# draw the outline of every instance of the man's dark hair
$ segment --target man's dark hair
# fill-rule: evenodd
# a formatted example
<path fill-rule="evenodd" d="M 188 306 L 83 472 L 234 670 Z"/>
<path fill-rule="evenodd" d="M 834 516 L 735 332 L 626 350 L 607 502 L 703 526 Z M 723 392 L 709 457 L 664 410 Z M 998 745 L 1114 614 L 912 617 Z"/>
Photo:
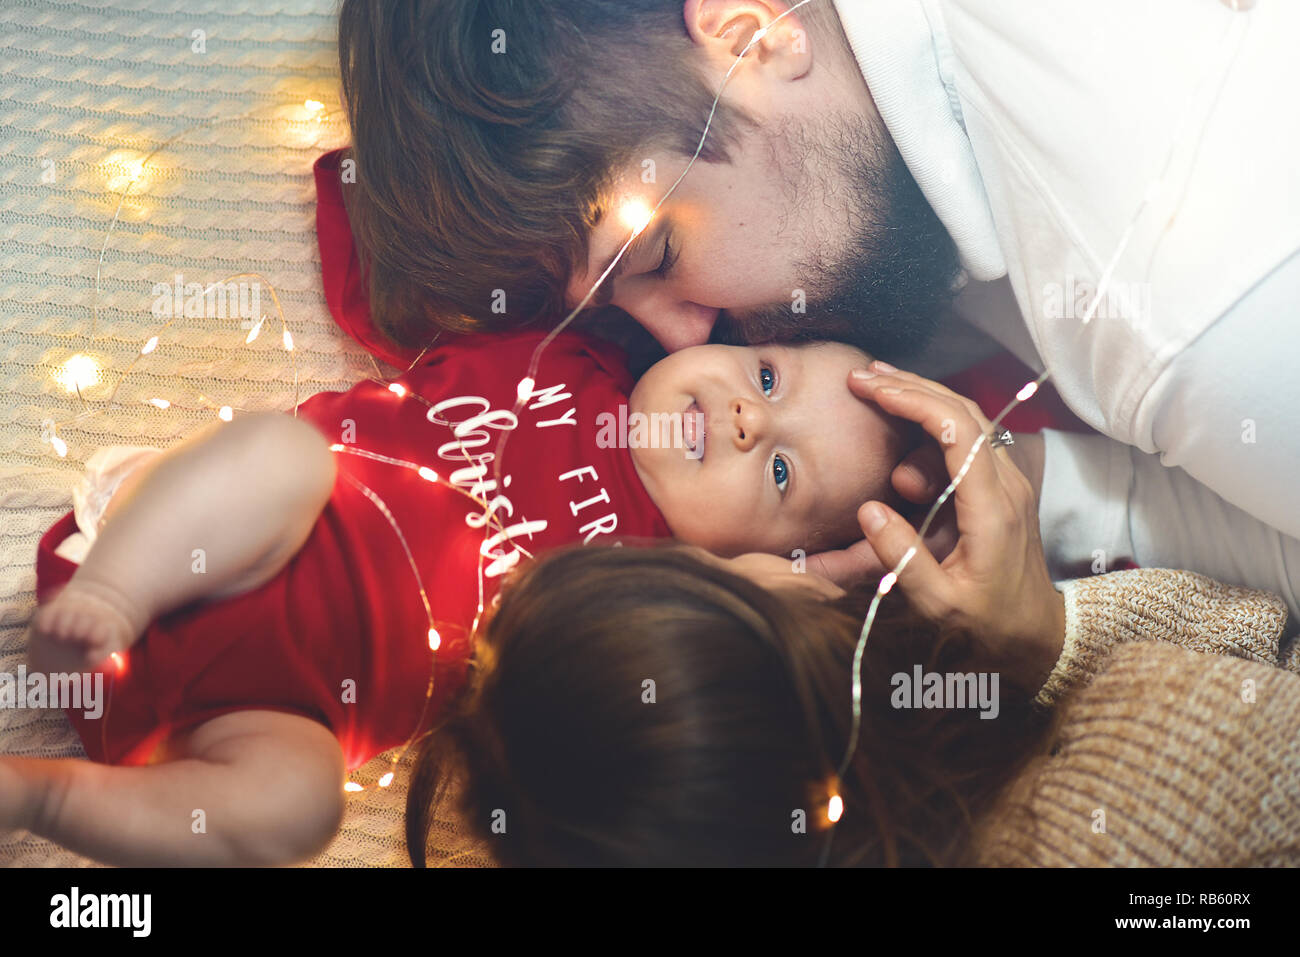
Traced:
<path fill-rule="evenodd" d="M 400 344 L 422 346 L 436 329 L 463 332 L 511 328 L 535 321 L 555 322 L 565 314 L 565 288 L 574 270 L 586 270 L 588 237 L 606 207 L 616 174 L 655 149 L 694 154 L 717 91 L 701 75 L 680 0 L 343 0 L 339 25 L 340 65 L 356 163 L 356 183 L 344 189 L 354 235 L 368 278 L 375 325 Z M 728 149 L 753 118 L 720 103 L 700 159 L 728 163 Z M 804 23 L 825 22 L 835 15 L 828 0 L 799 10 Z"/>

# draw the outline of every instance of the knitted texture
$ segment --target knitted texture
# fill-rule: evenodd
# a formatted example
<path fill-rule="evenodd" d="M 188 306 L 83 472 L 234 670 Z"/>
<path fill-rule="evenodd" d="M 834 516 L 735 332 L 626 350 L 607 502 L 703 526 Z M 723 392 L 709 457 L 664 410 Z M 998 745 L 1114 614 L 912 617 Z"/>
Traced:
<path fill-rule="evenodd" d="M 0 671 L 14 672 L 25 656 L 25 627 L 35 608 L 35 556 L 39 536 L 72 505 L 71 489 L 91 453 L 105 445 L 169 446 L 214 419 L 222 404 L 242 412 L 285 409 L 321 390 L 344 390 L 382 370 L 336 326 L 327 310 L 320 283 L 311 164 L 320 153 L 347 141 L 338 95 L 335 0 L 110 0 L 103 2 L 7 0 L 0 8 L 0 154 L 0 342 Z M 400 772 L 391 787 L 350 795 L 345 827 L 316 864 L 353 866 L 405 864 L 402 817 L 406 775 Z M 157 283 L 209 284 L 241 272 L 261 273 L 260 311 L 268 317 L 257 340 L 245 345 L 252 322 L 232 315 L 182 318 L 166 329 L 153 311 Z M 46 757 L 82 755 L 80 744 L 60 711 L 0 709 L 0 748 L 9 753 Z M 0 864 L 79 866 L 89 862 L 26 834 L 0 835 Z M 100 382 L 83 388 L 87 406 L 54 379 L 67 358 L 90 353 L 104 368 Z M 460 853 L 456 827 L 435 821 L 430 860 L 481 864 L 483 855 Z M 97 323 L 90 336 L 101 247 L 135 164 L 157 149 L 125 199 L 103 255 Z M 60 459 L 42 427 L 94 409 L 101 412 L 58 428 L 69 451 Z M 110 406 L 104 402 L 126 368 L 154 334 L 158 347 L 140 359 Z M 270 289 L 279 295 L 295 350 L 286 353 Z M 379 758 L 353 777 L 370 785 L 388 769 Z M 145 403 L 154 397 L 170 401 L 166 410 Z"/>
<path fill-rule="evenodd" d="M 1166 641 L 1191 650 L 1235 656 L 1276 666 L 1279 662 L 1279 639 L 1287 620 L 1286 604 L 1270 592 L 1227 585 L 1191 572 L 1162 569 L 1136 569 L 1070 581 L 1061 586 L 1066 606 L 1066 632 L 1060 657 L 1036 699 L 1042 705 L 1051 707 L 1068 691 L 1088 681 L 1102 662 L 1119 644 L 1141 641 Z"/>
<path fill-rule="evenodd" d="M 1286 622 L 1286 605 L 1272 593 L 1226 585 L 1192 572 L 1140 568 L 1065 583 L 1067 632 L 1062 653 L 1038 700 L 1063 709 L 1051 754 L 1032 765 L 1013 786 L 1007 807 L 985 821 L 977 845 L 986 864 L 1057 866 L 1202 866 L 1300 864 L 1300 657 L 1290 647 L 1280 661 L 1278 643 Z"/>
<path fill-rule="evenodd" d="M 1023 776 L 1015 800 L 1028 806 L 1029 818 L 1002 811 L 985 824 L 985 833 L 977 842 L 981 864 L 1021 866 L 1271 866 L 1300 864 L 1300 676 L 1274 666 L 1222 655 L 1207 655 L 1163 643 L 1144 642 L 1116 648 L 1091 683 L 1066 699 L 1053 754 Z"/>

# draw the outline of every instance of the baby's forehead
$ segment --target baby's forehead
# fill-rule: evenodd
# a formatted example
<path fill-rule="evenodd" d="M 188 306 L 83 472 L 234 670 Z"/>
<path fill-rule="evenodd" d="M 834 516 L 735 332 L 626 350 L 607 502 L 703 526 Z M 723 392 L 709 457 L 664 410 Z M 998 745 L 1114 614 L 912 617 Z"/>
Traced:
<path fill-rule="evenodd" d="M 752 348 L 760 349 L 764 348 L 795 351 L 806 357 L 812 357 L 859 362 L 864 365 L 872 361 L 873 356 L 854 345 L 833 340 L 813 340 L 784 343 L 773 343 L 766 346 L 756 346 Z"/>

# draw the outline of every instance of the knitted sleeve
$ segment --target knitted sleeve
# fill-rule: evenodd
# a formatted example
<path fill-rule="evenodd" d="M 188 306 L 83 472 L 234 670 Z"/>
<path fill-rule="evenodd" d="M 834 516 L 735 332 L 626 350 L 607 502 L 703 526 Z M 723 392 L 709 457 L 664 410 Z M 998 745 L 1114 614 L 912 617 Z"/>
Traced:
<path fill-rule="evenodd" d="M 1065 597 L 1066 629 L 1061 655 L 1035 701 L 1042 707 L 1052 707 L 1068 692 L 1089 682 L 1115 647 L 1132 642 L 1169 642 L 1191 650 L 1234 656 L 1300 672 L 1300 655 L 1289 649 L 1286 661 L 1279 660 L 1279 637 L 1286 622 L 1287 608 L 1280 598 L 1266 591 L 1227 585 L 1196 573 L 1164 569 L 1132 569 L 1066 582 L 1059 586 Z"/>
<path fill-rule="evenodd" d="M 1277 667 L 1226 655 L 1199 654 L 1167 644 L 1147 643 L 1118 647 L 1091 683 L 1071 694 L 1061 705 L 1061 722 L 1050 753 L 1014 782 L 1014 801 L 991 816 L 977 836 L 979 864 L 1035 866 L 1275 866 L 1300 864 L 1300 802 L 1295 791 L 1300 780 L 1300 677 Z"/>

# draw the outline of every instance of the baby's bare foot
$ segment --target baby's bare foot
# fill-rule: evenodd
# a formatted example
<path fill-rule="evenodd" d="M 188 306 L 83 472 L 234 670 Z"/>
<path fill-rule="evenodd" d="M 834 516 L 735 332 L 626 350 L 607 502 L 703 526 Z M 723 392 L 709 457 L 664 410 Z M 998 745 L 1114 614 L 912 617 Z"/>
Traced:
<path fill-rule="evenodd" d="M 29 638 L 28 665 L 32 670 L 48 673 L 73 672 L 93 670 L 111 654 L 128 649 L 146 628 L 149 620 L 129 599 L 114 588 L 97 582 L 78 580 L 75 576 L 53 599 L 39 608 L 33 618 Z"/>

